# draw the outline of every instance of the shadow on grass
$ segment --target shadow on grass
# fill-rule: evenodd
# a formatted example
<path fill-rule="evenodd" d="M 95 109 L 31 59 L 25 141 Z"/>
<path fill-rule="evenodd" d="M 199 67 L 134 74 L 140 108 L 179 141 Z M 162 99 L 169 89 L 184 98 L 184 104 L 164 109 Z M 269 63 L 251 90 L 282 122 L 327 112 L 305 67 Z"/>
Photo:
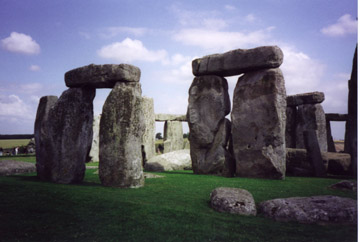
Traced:
<path fill-rule="evenodd" d="M 98 187 L 102 187 L 102 185 L 98 183 L 94 182 L 84 181 L 77 183 L 72 183 L 68 184 L 58 183 L 47 181 L 42 180 L 38 177 L 37 176 L 21 175 L 12 175 L 7 177 L 15 178 L 20 181 L 29 182 L 34 182 L 50 184 L 68 185 L 83 186 L 89 186 Z"/>

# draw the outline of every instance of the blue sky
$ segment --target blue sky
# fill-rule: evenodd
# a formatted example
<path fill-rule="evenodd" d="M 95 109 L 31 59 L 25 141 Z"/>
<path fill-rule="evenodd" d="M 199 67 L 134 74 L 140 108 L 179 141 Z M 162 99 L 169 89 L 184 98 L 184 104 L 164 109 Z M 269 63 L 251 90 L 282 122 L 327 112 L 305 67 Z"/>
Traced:
<path fill-rule="evenodd" d="M 64 81 L 64 73 L 69 70 L 92 63 L 99 64 L 114 63 L 128 63 L 138 66 L 141 70 L 141 80 L 143 95 L 154 98 L 156 113 L 186 114 L 188 90 L 192 81 L 191 60 L 208 54 L 219 53 L 240 48 L 246 49 L 264 45 L 278 45 L 284 51 L 284 62 L 282 66 L 288 95 L 313 91 L 321 91 L 325 93 L 324 110 L 328 112 L 347 113 L 347 81 L 350 76 L 353 55 L 357 41 L 357 0 L 260 0 L 188 1 L 84 0 L 67 1 L 63 0 L 0 0 L 0 134 L 25 133 L 32 133 L 39 97 L 47 95 L 60 95 L 66 88 Z M 102 105 L 109 93 L 108 89 L 98 90 L 94 103 L 94 114 L 101 113 Z M 343 138 L 344 123 L 333 124 L 335 138 Z M 231 96 L 238 77 L 227 78 L 229 82 L 229 92 Z M 156 129 L 161 132 L 161 125 Z"/>

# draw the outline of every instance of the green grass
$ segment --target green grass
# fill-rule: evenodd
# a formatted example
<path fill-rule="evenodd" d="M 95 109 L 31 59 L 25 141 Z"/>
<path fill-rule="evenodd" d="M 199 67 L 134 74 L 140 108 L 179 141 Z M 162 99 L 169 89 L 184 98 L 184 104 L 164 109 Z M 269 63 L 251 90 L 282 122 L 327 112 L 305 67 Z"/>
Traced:
<path fill-rule="evenodd" d="M 356 193 L 332 190 L 326 187 L 340 180 L 330 179 L 287 177 L 285 181 L 273 180 L 238 178 L 226 178 L 214 176 L 195 175 L 190 171 L 181 171 L 158 173 L 166 178 L 147 179 L 145 187 L 137 189 L 121 189 L 100 186 L 98 175 L 93 174 L 95 170 L 87 170 L 85 180 L 82 184 L 72 185 L 53 184 L 39 181 L 34 174 L 5 177 L 0 177 L 0 233 L 2 241 L 142 241 L 356 241 L 357 226 L 330 226 L 308 225 L 292 223 L 275 222 L 262 216 L 252 217 L 240 216 L 215 212 L 209 206 L 209 195 L 214 188 L 222 186 L 244 188 L 252 193 L 257 203 L 270 199 L 284 197 L 321 195 L 330 194 L 356 199 Z"/>
<path fill-rule="evenodd" d="M 30 140 L 31 139 L 10 139 L 6 140 L 0 140 L 0 147 L 4 149 L 13 148 L 17 147 L 18 146 L 27 146 Z"/>
<path fill-rule="evenodd" d="M 36 163 L 36 156 L 34 155 L 19 155 L 17 156 L 0 156 L 0 163 L 2 159 L 3 160 L 10 160 L 21 161 L 33 163 Z"/>

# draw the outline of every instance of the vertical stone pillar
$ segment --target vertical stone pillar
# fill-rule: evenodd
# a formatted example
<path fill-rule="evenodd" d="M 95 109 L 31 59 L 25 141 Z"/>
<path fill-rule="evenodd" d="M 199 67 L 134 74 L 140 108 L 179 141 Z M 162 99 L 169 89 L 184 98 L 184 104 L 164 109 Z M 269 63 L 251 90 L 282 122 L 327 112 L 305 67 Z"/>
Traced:
<path fill-rule="evenodd" d="M 190 131 L 189 137 L 190 145 L 190 151 L 192 162 L 192 167 L 195 174 L 213 174 L 231 177 L 234 175 L 234 161 L 228 149 L 228 144 L 230 137 L 230 121 L 224 117 L 230 112 L 230 101 L 228 93 L 228 85 L 226 79 L 215 75 L 207 75 L 203 76 L 195 77 L 189 91 L 189 103 L 187 113 L 187 118 Z"/>
<path fill-rule="evenodd" d="M 173 151 L 180 150 L 184 148 L 184 142 L 183 135 L 182 122 L 178 121 L 165 121 L 164 128 L 164 153 L 167 153 Z"/>
<path fill-rule="evenodd" d="M 233 104 L 233 109 L 231 114 L 232 126 L 232 134 L 234 157 L 236 160 L 236 176 L 277 179 L 281 179 L 285 178 L 286 158 L 285 138 L 286 114 L 286 94 L 283 75 L 280 69 L 266 69 L 245 73 L 238 81 L 234 91 Z"/>
<path fill-rule="evenodd" d="M 127 188 L 134 188 L 144 186 L 144 179 L 142 167 L 142 153 L 141 151 L 142 139 L 145 129 L 145 123 L 142 108 L 141 85 L 137 82 L 117 82 L 107 98 L 104 105 L 100 122 L 100 151 L 99 156 L 100 160 L 99 167 L 99 175 L 102 185 L 109 186 Z"/>
<path fill-rule="evenodd" d="M 286 144 L 286 148 L 295 148 L 296 146 L 296 116 L 297 110 L 296 106 L 288 106 L 286 109 L 286 129 L 285 136 Z"/>
<path fill-rule="evenodd" d="M 92 144 L 89 156 L 90 156 L 92 162 L 98 162 L 99 160 L 99 132 L 101 113 L 100 115 L 94 116 L 93 125 L 93 137 Z"/>
<path fill-rule="evenodd" d="M 51 159 L 48 160 L 50 169 L 50 175 L 51 181 L 64 184 L 80 182 L 83 180 L 85 173 L 85 162 L 87 161 L 91 146 L 93 134 L 92 128 L 93 118 L 93 100 L 95 96 L 95 88 L 70 88 L 62 93 L 60 97 L 53 107 L 49 110 L 49 132 L 51 149 L 48 151 L 51 155 Z"/>
<path fill-rule="evenodd" d="M 34 132 L 36 153 L 36 164 L 37 176 L 42 180 L 50 180 L 51 176 L 51 165 L 50 161 L 52 156 L 50 143 L 49 136 L 49 130 L 48 126 L 49 122 L 49 111 L 55 104 L 59 97 L 53 96 L 43 96 L 40 100 L 38 106 L 34 128 Z"/>
<path fill-rule="evenodd" d="M 319 143 L 318 143 L 316 131 L 314 130 L 308 129 L 310 130 L 305 130 L 303 134 L 304 138 L 304 144 L 306 148 L 307 152 L 307 157 L 309 161 L 311 161 L 312 166 L 316 177 L 325 177 L 326 175 L 326 170 L 320 150 Z"/>
<path fill-rule="evenodd" d="M 331 131 L 331 127 L 330 120 L 326 120 L 326 126 L 327 140 L 328 152 L 336 152 L 335 144 L 334 143 Z"/>
<path fill-rule="evenodd" d="M 144 116 L 145 125 L 145 129 L 144 133 L 142 137 L 142 142 L 143 162 L 143 166 L 145 165 L 146 161 L 150 159 L 155 156 L 155 131 L 156 127 L 155 123 L 154 102 L 152 98 L 147 97 L 143 96 L 142 99 L 142 109 Z"/>

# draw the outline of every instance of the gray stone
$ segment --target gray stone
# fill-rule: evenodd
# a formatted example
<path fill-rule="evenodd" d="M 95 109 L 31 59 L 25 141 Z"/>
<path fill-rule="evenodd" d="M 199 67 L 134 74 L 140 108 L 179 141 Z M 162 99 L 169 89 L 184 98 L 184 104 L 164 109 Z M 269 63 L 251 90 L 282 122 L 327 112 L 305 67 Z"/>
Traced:
<path fill-rule="evenodd" d="M 143 166 L 146 162 L 146 161 L 150 159 L 156 155 L 155 148 L 155 131 L 156 127 L 155 123 L 154 102 L 152 98 L 147 97 L 143 96 L 142 99 L 142 109 L 144 117 L 145 125 L 145 129 L 144 133 L 142 137 L 142 144 L 143 162 Z"/>
<path fill-rule="evenodd" d="M 113 64 L 97 65 L 91 64 L 86 66 L 80 67 L 69 71 L 65 73 L 65 80 L 66 86 L 71 87 L 82 87 L 105 88 L 113 88 L 117 82 L 139 82 L 141 73 L 139 68 L 135 66 L 127 64 L 119 64 L 117 65 Z"/>
<path fill-rule="evenodd" d="M 295 148 L 296 146 L 296 115 L 297 111 L 296 107 L 289 107 L 289 105 L 286 109 L 286 127 L 285 136 L 286 144 L 286 148 Z"/>
<path fill-rule="evenodd" d="M 358 153 L 357 149 L 358 145 L 358 138 L 357 133 L 358 135 L 357 123 L 358 125 L 357 111 L 358 107 L 357 106 L 358 101 L 357 97 L 358 79 L 357 67 L 358 69 L 357 56 L 357 45 L 354 54 L 352 70 L 351 77 L 348 83 L 348 87 L 349 91 L 348 96 L 348 119 L 346 123 L 345 139 L 345 143 L 344 152 L 351 154 L 351 172 L 353 177 L 357 178 L 357 170 L 358 164 L 357 166 Z"/>
<path fill-rule="evenodd" d="M 335 189 L 353 191 L 357 191 L 357 182 L 355 181 L 354 181 L 345 180 L 341 181 L 337 183 L 330 186 L 330 188 Z"/>
<path fill-rule="evenodd" d="M 43 96 L 40 100 L 38 106 L 34 128 L 34 135 L 36 146 L 35 145 L 36 153 L 36 165 L 37 175 L 40 179 L 45 180 L 50 180 L 51 174 L 51 165 L 50 161 L 52 156 L 51 151 L 49 132 L 49 126 L 48 128 L 49 120 L 49 113 L 50 109 L 54 106 L 58 99 L 56 96 Z"/>
<path fill-rule="evenodd" d="M 92 128 L 93 118 L 93 100 L 95 96 L 95 89 L 91 88 L 70 88 L 62 93 L 60 97 L 53 107 L 49 110 L 48 120 L 50 143 L 51 149 L 48 150 L 51 158 L 47 161 L 50 168 L 50 178 L 53 182 L 66 184 L 80 182 L 83 180 L 85 173 L 85 162 L 89 160 L 89 154 L 91 147 L 93 132 Z"/>
<path fill-rule="evenodd" d="M 286 96 L 283 76 L 280 69 L 268 69 L 259 71 L 247 73 L 240 77 L 234 90 L 233 105 L 233 109 L 231 114 L 232 126 L 232 134 L 234 157 L 236 160 L 236 176 L 277 179 L 283 179 L 285 175 L 286 158 L 285 139 L 286 113 Z"/>
<path fill-rule="evenodd" d="M 331 126 L 330 122 L 326 117 L 326 124 L 327 140 L 327 144 L 328 150 L 326 151 L 331 152 L 336 152 L 335 144 L 334 143 L 331 130 Z"/>
<path fill-rule="evenodd" d="M 351 157 L 349 154 L 345 153 L 327 152 L 323 152 L 322 155 L 324 162 L 328 164 L 327 167 L 327 171 L 329 174 L 338 175 L 350 175 Z"/>
<path fill-rule="evenodd" d="M 316 135 L 316 131 L 314 130 L 305 130 L 303 134 L 304 136 L 304 141 L 307 152 L 308 159 L 310 160 L 315 172 L 316 177 L 325 177 L 326 175 L 326 169 L 324 165 Z"/>
<path fill-rule="evenodd" d="M 326 113 L 325 116 L 326 116 L 326 120 L 329 121 L 347 121 L 348 116 L 347 114 L 331 113 Z"/>
<path fill-rule="evenodd" d="M 178 121 L 166 121 L 164 125 L 164 153 L 167 153 L 172 151 L 181 150 L 184 148 L 184 142 L 183 135 L 182 122 Z"/>
<path fill-rule="evenodd" d="M 322 152 L 327 152 L 327 141 L 326 124 L 326 120 L 324 111 L 321 104 L 304 104 L 304 105 L 298 105 L 297 116 L 296 139 L 296 148 L 305 148 L 303 136 L 303 132 L 306 130 L 315 130 L 316 132 L 319 145 Z"/>
<path fill-rule="evenodd" d="M 297 176 L 307 176 L 311 177 L 314 176 L 314 171 L 311 163 L 308 159 L 307 153 L 306 149 L 301 149 L 287 148 L 286 151 L 286 175 Z"/>
<path fill-rule="evenodd" d="M 191 168 L 191 164 L 190 151 L 188 150 L 176 150 L 178 151 L 174 151 L 164 154 L 155 156 L 146 162 L 144 169 L 147 171 L 161 172 L 165 171 L 182 170 Z"/>
<path fill-rule="evenodd" d="M 27 162 L 16 161 L 10 160 L 0 160 L 0 176 L 7 176 L 20 174 L 36 172 L 36 167 L 34 164 Z"/>
<path fill-rule="evenodd" d="M 220 212 L 243 215 L 251 215 L 256 216 L 257 212 L 254 199 L 252 195 L 246 190 L 237 188 L 220 187 L 213 190 L 210 196 L 210 203 L 212 208 L 217 211 Z"/>
<path fill-rule="evenodd" d="M 158 121 L 180 121 L 185 122 L 187 121 L 186 116 L 187 115 L 173 114 L 155 114 L 155 120 Z"/>
<path fill-rule="evenodd" d="M 101 113 L 100 115 L 94 116 L 93 125 L 93 136 L 91 148 L 89 156 L 90 156 L 92 162 L 98 162 L 99 160 L 99 133 L 100 123 Z"/>
<path fill-rule="evenodd" d="M 224 118 L 230 111 L 230 102 L 228 92 L 228 85 L 226 79 L 216 76 L 202 76 L 200 77 L 195 77 L 189 91 L 189 101 L 187 113 L 187 118 L 190 131 L 189 137 L 190 145 L 190 151 L 193 170 L 195 174 L 213 174 L 233 177 L 233 172 L 234 163 L 231 155 L 228 149 L 228 143 L 230 136 L 230 121 Z"/>
<path fill-rule="evenodd" d="M 192 62 L 192 70 L 194 75 L 197 76 L 207 75 L 230 76 L 237 75 L 248 72 L 262 69 L 267 68 L 277 68 L 282 64 L 283 60 L 283 54 L 280 48 L 276 46 L 264 46 L 251 49 L 238 49 L 234 50 L 221 54 L 217 54 L 206 56 L 202 58 L 196 59 Z"/>
<path fill-rule="evenodd" d="M 306 104 L 313 104 L 322 103 L 325 99 L 324 93 L 322 92 L 311 92 L 309 93 L 305 93 L 287 96 L 287 106 L 296 106 Z"/>
<path fill-rule="evenodd" d="M 332 224 L 357 224 L 357 201 L 352 199 L 326 195 L 324 196 L 302 197 L 282 198 L 266 201 L 259 204 L 259 212 L 263 214 L 267 217 L 271 218 L 277 221 L 289 222 L 290 221 L 296 221 L 301 223 L 325 225 Z"/>
<path fill-rule="evenodd" d="M 101 183 L 106 186 L 126 188 L 134 188 L 144 186 L 144 178 L 142 168 L 142 153 L 141 151 L 142 137 L 145 130 L 145 124 L 142 107 L 141 87 L 139 83 L 135 82 L 130 83 L 118 82 L 113 89 L 105 101 L 100 122 L 100 132 L 99 175 Z"/>

